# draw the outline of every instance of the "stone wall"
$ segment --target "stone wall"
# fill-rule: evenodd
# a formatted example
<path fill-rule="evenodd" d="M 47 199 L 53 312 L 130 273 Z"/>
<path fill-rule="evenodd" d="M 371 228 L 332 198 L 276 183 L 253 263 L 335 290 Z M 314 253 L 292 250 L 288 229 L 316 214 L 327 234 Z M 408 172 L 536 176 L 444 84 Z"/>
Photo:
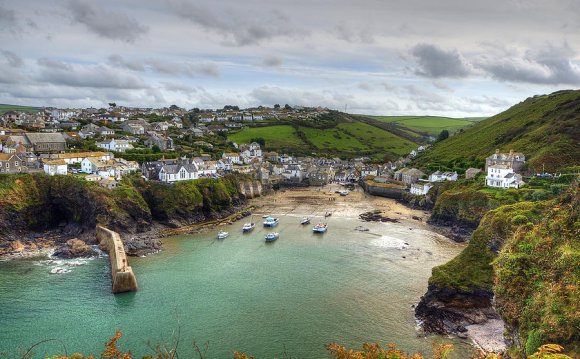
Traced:
<path fill-rule="evenodd" d="M 368 193 L 372 195 L 390 198 L 395 199 L 401 199 L 404 191 L 403 187 L 399 188 L 395 187 L 391 188 L 387 187 L 370 185 L 364 181 L 359 182 L 367 194 Z"/>
<path fill-rule="evenodd" d="M 112 284 L 112 293 L 119 293 L 131 291 L 136 291 L 138 288 L 136 278 L 131 268 L 128 263 L 127 257 L 123 245 L 123 243 L 118 233 L 101 226 L 97 225 L 96 230 L 96 234 L 100 247 L 106 250 L 109 254 L 111 266 Z"/>
<path fill-rule="evenodd" d="M 240 191 L 245 197 L 249 199 L 262 196 L 263 191 L 263 187 L 261 183 L 257 181 L 252 181 L 250 182 L 240 182 L 238 185 Z"/>

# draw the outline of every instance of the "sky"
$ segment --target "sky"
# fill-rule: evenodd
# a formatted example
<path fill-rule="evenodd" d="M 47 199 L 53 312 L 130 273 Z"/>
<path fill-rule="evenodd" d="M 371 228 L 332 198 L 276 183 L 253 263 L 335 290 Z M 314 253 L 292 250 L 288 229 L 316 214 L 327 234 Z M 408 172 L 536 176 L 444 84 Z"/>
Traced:
<path fill-rule="evenodd" d="M 0 103 L 71 108 L 76 107 L 106 107 L 110 101 L 123 106 L 162 107 L 174 104 L 186 108 L 220 108 L 228 104 L 242 107 L 282 105 L 322 106 L 347 112 L 380 115 L 436 115 L 460 117 L 493 115 L 531 96 L 580 86 L 580 0 L 398 0 L 243 0 L 222 0 L 202 1 L 178 0 L 0 0 Z"/>

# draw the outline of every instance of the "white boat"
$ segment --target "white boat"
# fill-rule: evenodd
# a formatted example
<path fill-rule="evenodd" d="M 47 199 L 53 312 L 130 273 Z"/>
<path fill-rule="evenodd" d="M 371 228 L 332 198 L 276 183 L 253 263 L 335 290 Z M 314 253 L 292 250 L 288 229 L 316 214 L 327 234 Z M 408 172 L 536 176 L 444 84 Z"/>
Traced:
<path fill-rule="evenodd" d="M 277 232 L 269 232 L 265 237 L 266 242 L 272 242 L 278 239 L 279 237 L 279 233 Z"/>
<path fill-rule="evenodd" d="M 267 217 L 263 223 L 264 227 L 273 227 L 277 225 L 279 220 L 276 218 L 271 217 Z"/>
<path fill-rule="evenodd" d="M 304 217 L 301 221 L 302 226 L 303 225 L 308 224 L 310 224 L 310 218 L 308 217 Z"/>
<path fill-rule="evenodd" d="M 224 231 L 220 231 L 217 236 L 218 239 L 224 239 L 229 236 L 229 232 Z"/>
<path fill-rule="evenodd" d="M 242 229 L 244 233 L 249 232 L 251 232 L 255 227 L 255 223 L 251 222 L 247 223 L 245 223 L 242 228 Z"/>
<path fill-rule="evenodd" d="M 349 191 L 345 190 L 343 190 L 339 192 L 340 196 L 347 196 L 349 193 Z"/>
<path fill-rule="evenodd" d="M 313 228 L 313 232 L 316 233 L 325 233 L 327 230 L 327 226 L 326 224 L 318 223 L 320 224 L 316 224 Z"/>

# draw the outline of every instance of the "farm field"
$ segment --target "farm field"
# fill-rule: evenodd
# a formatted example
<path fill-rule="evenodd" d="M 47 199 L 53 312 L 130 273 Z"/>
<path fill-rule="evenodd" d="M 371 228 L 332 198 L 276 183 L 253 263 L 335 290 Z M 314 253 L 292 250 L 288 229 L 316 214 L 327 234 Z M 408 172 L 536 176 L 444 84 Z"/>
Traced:
<path fill-rule="evenodd" d="M 353 136 L 368 147 L 375 150 L 391 152 L 400 155 L 408 154 L 412 149 L 418 146 L 412 142 L 398 136 L 390 132 L 382 130 L 368 124 L 360 122 L 352 122 L 338 125 L 337 128 L 348 134 Z"/>
<path fill-rule="evenodd" d="M 23 112 L 34 113 L 38 112 L 39 108 L 32 107 L 28 106 L 23 106 L 4 104 L 0 104 L 0 115 L 10 111 L 19 111 Z"/>
<path fill-rule="evenodd" d="M 462 118 L 439 117 L 435 116 L 372 116 L 372 118 L 385 122 L 395 123 L 401 126 L 433 135 L 439 134 L 442 130 L 447 129 L 452 133 L 460 129 L 468 127 L 486 118 L 484 117 Z"/>
<path fill-rule="evenodd" d="M 294 128 L 289 125 L 277 125 L 273 126 L 249 128 L 246 128 L 238 132 L 230 134 L 228 138 L 237 143 L 250 143 L 252 139 L 259 138 L 263 138 L 266 144 L 265 148 L 269 150 L 289 149 L 298 148 L 305 146 L 304 142 L 299 138 Z"/>

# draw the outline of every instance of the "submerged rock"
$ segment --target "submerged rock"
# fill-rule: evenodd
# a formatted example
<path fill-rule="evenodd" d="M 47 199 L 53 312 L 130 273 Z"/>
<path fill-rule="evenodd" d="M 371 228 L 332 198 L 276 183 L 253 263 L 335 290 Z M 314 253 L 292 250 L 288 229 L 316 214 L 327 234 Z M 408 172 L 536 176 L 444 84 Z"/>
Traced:
<path fill-rule="evenodd" d="M 91 257 L 97 255 L 97 252 L 91 247 L 84 242 L 78 239 L 71 239 L 66 242 L 66 245 L 56 250 L 53 255 L 55 257 L 68 259 L 70 258 Z"/>

